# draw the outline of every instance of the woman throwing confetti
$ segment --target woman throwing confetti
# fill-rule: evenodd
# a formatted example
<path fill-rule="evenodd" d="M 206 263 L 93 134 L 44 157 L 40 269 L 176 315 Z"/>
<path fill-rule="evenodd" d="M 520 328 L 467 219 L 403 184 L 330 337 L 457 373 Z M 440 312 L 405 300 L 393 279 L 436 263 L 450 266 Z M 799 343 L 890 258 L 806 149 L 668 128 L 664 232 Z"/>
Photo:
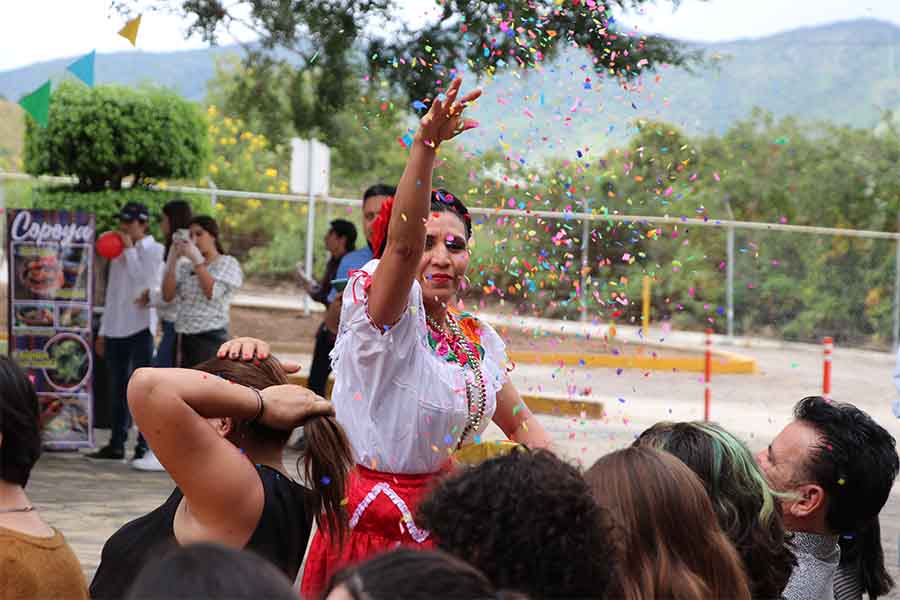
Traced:
<path fill-rule="evenodd" d="M 473 316 L 454 311 L 469 263 L 470 218 L 462 202 L 447 191 L 430 189 L 436 153 L 441 143 L 478 124 L 461 116 L 466 106 L 480 96 L 480 89 L 458 98 L 461 80 L 456 79 L 421 120 L 395 200 L 385 202 L 374 226 L 373 243 L 376 258 L 351 275 L 344 291 L 340 325 L 332 358 L 336 379 L 332 396 L 337 418 L 349 435 L 357 464 L 347 491 L 351 533 L 343 545 L 319 531 L 312 543 L 301 586 L 303 598 L 316 598 L 336 570 L 399 544 L 422 548 L 432 547 L 429 532 L 420 528 L 413 518 L 418 502 L 436 476 L 448 469 L 448 459 L 455 450 L 478 439 L 492 418 L 511 440 L 537 448 L 551 445 L 547 433 L 526 407 L 507 376 L 505 345 L 494 330 Z M 249 340 L 234 340 L 220 351 L 247 357 L 264 349 Z"/>

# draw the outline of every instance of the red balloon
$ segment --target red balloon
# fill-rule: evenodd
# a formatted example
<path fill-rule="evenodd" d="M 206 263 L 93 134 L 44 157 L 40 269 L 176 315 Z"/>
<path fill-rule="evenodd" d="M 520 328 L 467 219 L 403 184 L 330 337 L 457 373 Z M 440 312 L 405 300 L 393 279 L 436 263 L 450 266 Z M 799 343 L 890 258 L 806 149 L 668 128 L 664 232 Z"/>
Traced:
<path fill-rule="evenodd" d="M 96 246 L 97 252 L 103 257 L 111 260 L 116 258 L 121 255 L 124 250 L 124 244 L 118 234 L 112 231 L 108 231 L 103 234 L 97 239 Z"/>

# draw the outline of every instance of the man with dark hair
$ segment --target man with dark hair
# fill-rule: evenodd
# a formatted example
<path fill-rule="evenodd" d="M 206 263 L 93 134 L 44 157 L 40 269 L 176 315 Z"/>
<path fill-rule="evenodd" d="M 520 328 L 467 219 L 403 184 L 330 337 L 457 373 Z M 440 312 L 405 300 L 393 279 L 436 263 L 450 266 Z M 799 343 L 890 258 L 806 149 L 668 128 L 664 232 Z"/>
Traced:
<path fill-rule="evenodd" d="M 363 213 L 363 226 L 367 244 L 362 247 L 343 256 L 337 269 L 335 280 L 342 283 L 331 289 L 328 295 L 328 306 L 324 323 L 324 327 L 332 334 L 332 341 L 337 333 L 342 303 L 341 298 L 342 284 L 346 282 L 351 271 L 360 269 L 373 258 L 373 251 L 371 247 L 372 225 L 379 213 L 383 202 L 396 193 L 396 187 L 381 184 L 377 184 L 368 188 L 363 195 L 362 207 Z M 330 359 L 327 353 L 323 357 L 326 371 L 321 382 L 321 392 L 310 386 L 310 389 L 323 396 L 328 375 L 331 370 Z M 312 385 L 312 370 L 318 368 L 314 357 L 310 380 Z"/>
<path fill-rule="evenodd" d="M 855 534 L 877 516 L 887 499 L 900 466 L 894 438 L 868 415 L 851 404 L 835 403 L 818 396 L 804 398 L 795 407 L 793 420 L 756 458 L 774 489 L 785 494 L 782 504 L 785 528 L 793 532 L 793 547 L 798 563 L 783 594 L 784 600 L 832 600 L 835 573 L 840 559 L 838 536 Z"/>
<path fill-rule="evenodd" d="M 148 233 L 149 211 L 145 205 L 135 202 L 128 202 L 120 209 L 117 233 L 123 242 L 124 250 L 121 255 L 111 260 L 105 303 L 96 344 L 96 354 L 106 359 L 109 376 L 109 394 L 112 407 L 112 435 L 109 443 L 98 451 L 87 455 L 91 459 L 123 460 L 131 419 L 126 394 L 128 382 L 134 369 L 151 366 L 155 331 L 157 326 L 155 309 L 137 303 L 144 290 L 159 286 L 160 267 L 163 263 L 164 247 Z M 141 459 L 148 450 L 146 442 L 140 434 L 133 458 Z"/>
<path fill-rule="evenodd" d="M 303 270 L 301 265 L 296 266 L 298 283 L 305 289 L 312 299 L 328 307 L 332 285 L 343 257 L 354 250 L 357 236 L 356 228 L 354 224 L 341 218 L 332 221 L 324 240 L 330 255 L 323 277 L 317 282 L 308 277 Z M 317 333 L 311 368 L 307 388 L 324 397 L 328 376 L 331 370 L 329 355 L 335 343 L 335 332 L 330 331 L 323 320 Z"/>

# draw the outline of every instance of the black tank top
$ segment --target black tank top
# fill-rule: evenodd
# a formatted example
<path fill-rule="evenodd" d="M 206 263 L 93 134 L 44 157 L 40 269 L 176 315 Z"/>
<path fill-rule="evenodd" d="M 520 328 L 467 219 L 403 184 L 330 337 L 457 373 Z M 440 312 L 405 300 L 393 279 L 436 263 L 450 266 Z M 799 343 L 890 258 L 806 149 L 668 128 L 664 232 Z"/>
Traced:
<path fill-rule="evenodd" d="M 183 497 L 182 492 L 177 487 L 164 504 L 146 515 L 127 523 L 108 539 L 103 548 L 100 563 L 90 587 L 90 596 L 95 599 L 123 598 L 145 564 L 160 557 L 167 551 L 177 545 L 173 527 L 176 511 Z M 309 490 L 269 467 L 257 465 L 257 470 L 264 487 L 264 506 L 258 525 L 244 548 L 253 551 L 273 564 L 291 580 L 295 579 L 307 545 L 311 527 L 311 517 L 306 514 L 304 501 Z"/>

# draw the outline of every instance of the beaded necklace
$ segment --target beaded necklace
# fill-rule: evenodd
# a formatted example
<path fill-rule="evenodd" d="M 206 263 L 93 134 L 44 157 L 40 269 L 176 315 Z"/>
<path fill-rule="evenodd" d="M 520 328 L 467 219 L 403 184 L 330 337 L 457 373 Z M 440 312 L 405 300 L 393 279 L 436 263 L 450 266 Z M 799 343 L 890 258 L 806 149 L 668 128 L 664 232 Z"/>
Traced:
<path fill-rule="evenodd" d="M 473 386 L 466 376 L 465 380 L 467 404 L 468 408 L 466 425 L 460 437 L 457 449 L 461 448 L 466 436 L 472 431 L 476 431 L 481 425 L 486 408 L 487 400 L 486 388 L 480 363 L 480 358 L 474 343 L 463 334 L 458 323 L 451 313 L 447 312 L 445 320 L 452 335 L 448 336 L 438 322 L 431 317 L 426 315 L 426 320 L 431 333 L 438 345 L 445 341 L 449 352 L 453 352 L 457 363 L 464 369 L 467 365 L 473 370 L 475 382 Z M 477 406 L 473 399 L 477 392 Z M 464 356 L 466 360 L 462 361 L 460 355 Z"/>

